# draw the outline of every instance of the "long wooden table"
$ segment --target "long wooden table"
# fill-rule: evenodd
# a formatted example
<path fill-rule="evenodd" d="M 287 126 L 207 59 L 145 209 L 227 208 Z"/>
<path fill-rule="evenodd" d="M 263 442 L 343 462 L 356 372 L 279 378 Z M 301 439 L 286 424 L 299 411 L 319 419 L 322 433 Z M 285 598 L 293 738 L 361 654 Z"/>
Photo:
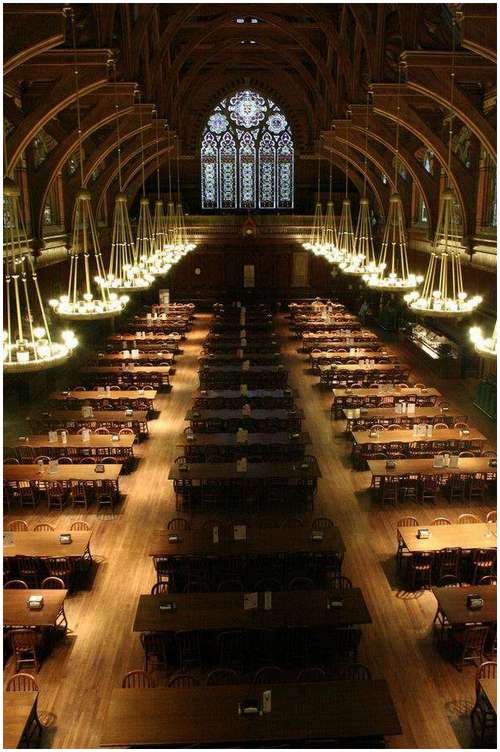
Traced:
<path fill-rule="evenodd" d="M 97 356 L 99 363 L 109 362 L 114 363 L 118 362 L 130 364 L 140 363 L 141 364 L 150 362 L 154 363 L 157 361 L 162 363 L 167 361 L 171 366 L 175 361 L 175 355 L 171 352 L 140 352 L 136 355 L 132 355 L 130 351 L 116 351 L 114 352 L 106 352 L 98 353 Z"/>
<path fill-rule="evenodd" d="M 178 347 L 179 342 L 182 338 L 181 335 L 159 333 L 153 332 L 146 332 L 136 331 L 135 333 L 131 333 L 124 332 L 108 336 L 108 341 L 113 342 L 131 343 L 130 346 L 134 346 L 141 347 L 144 343 L 161 344 Z"/>
<path fill-rule="evenodd" d="M 219 542 L 214 544 L 212 529 L 195 529 L 178 533 L 178 540 L 173 542 L 168 539 L 173 534 L 167 530 L 157 530 L 152 533 L 149 545 L 149 556 L 171 556 L 177 559 L 195 556 L 210 558 L 272 556 L 305 553 L 321 556 L 333 553 L 340 554 L 345 553 L 345 545 L 339 528 L 335 526 L 325 529 L 321 540 L 313 540 L 311 526 L 279 528 L 270 530 L 249 526 L 246 531 L 246 540 L 234 539 L 234 535 L 228 535 L 219 530 Z"/>
<path fill-rule="evenodd" d="M 44 465 L 42 474 L 37 464 L 3 465 L 4 481 L 27 481 L 35 483 L 82 481 L 98 483 L 105 481 L 112 482 L 117 486 L 119 476 L 122 470 L 122 464 L 103 464 L 104 472 L 96 472 L 96 465 L 84 464 L 59 464 L 54 472 L 48 473 L 48 465 Z"/>
<path fill-rule="evenodd" d="M 438 609 L 452 627 L 459 627 L 469 622 L 496 623 L 497 619 L 497 592 L 496 585 L 472 585 L 463 587 L 433 587 L 432 591 L 437 601 Z M 467 606 L 467 595 L 481 595 L 484 600 L 483 608 L 471 610 Z"/>
<path fill-rule="evenodd" d="M 386 426 L 393 424 L 404 426 L 412 426 L 419 423 L 429 424 L 444 423 L 451 427 L 457 422 L 467 422 L 467 414 L 457 414 L 455 410 L 443 412 L 440 407 L 426 406 L 415 407 L 412 414 L 397 412 L 394 406 L 390 407 L 356 408 L 345 408 L 341 411 L 346 421 L 346 431 L 361 430 L 365 427 L 378 424 Z"/>
<path fill-rule="evenodd" d="M 203 366 L 210 365 L 240 365 L 245 359 L 252 365 L 272 365 L 280 362 L 281 354 L 277 352 L 258 353 L 254 351 L 253 354 L 242 351 L 242 354 L 234 353 L 212 353 L 202 354 L 198 359 L 199 364 Z"/>
<path fill-rule="evenodd" d="M 68 530 L 61 531 L 36 531 L 4 532 L 3 556 L 9 558 L 20 556 L 30 556 L 35 558 L 62 557 L 81 559 L 89 550 L 93 530 L 85 531 L 71 531 L 72 542 L 64 544 L 59 541 L 60 532 L 68 532 Z M 24 593 L 27 591 L 18 591 Z"/>
<path fill-rule="evenodd" d="M 298 460 L 302 458 L 306 446 L 312 442 L 308 432 L 292 434 L 288 432 L 268 432 L 264 433 L 250 432 L 245 442 L 238 441 L 236 432 L 216 433 L 201 433 L 197 432 L 192 439 L 187 439 L 183 433 L 176 445 L 181 448 L 188 461 L 206 461 L 211 450 L 223 454 L 224 459 L 219 461 L 236 461 L 237 457 L 248 456 L 250 461 L 255 454 L 263 453 L 268 461 L 277 454 L 286 458 Z"/>
<path fill-rule="evenodd" d="M 207 630 L 222 631 L 226 629 L 267 629 L 289 627 L 338 627 L 372 623 L 361 589 L 355 588 L 339 591 L 316 590 L 312 591 L 272 592 L 272 608 L 264 609 L 264 593 L 258 595 L 259 608 L 253 609 L 244 609 L 244 593 L 225 592 L 217 593 L 154 595 L 140 595 L 134 622 L 133 631 L 177 632 L 183 630 Z M 160 611 L 160 604 L 166 601 L 175 605 L 175 611 Z M 329 607 L 332 602 L 342 603 L 340 607 Z"/>
<path fill-rule="evenodd" d="M 430 530 L 430 537 L 426 539 L 417 538 L 418 527 L 398 527 L 398 532 L 403 540 L 406 547 L 410 553 L 425 552 L 435 552 L 447 547 L 461 548 L 466 550 L 487 549 L 493 549 L 497 547 L 496 524 L 476 523 L 472 524 L 431 525 L 426 527 Z"/>
<path fill-rule="evenodd" d="M 21 746 L 25 732 L 29 730 L 29 726 L 36 715 L 37 707 L 38 691 L 12 692 L 3 691 L 3 745 L 4 749 L 15 749 Z"/>
<path fill-rule="evenodd" d="M 249 388 L 282 388 L 287 384 L 288 378 L 288 372 L 282 365 L 274 366 L 262 366 L 250 366 L 247 368 L 232 366 L 205 366 L 200 369 L 199 374 L 200 388 L 233 388 L 242 384 L 247 384 Z"/>
<path fill-rule="evenodd" d="M 250 339 L 246 345 L 241 346 L 241 340 L 227 341 L 219 341 L 211 339 L 206 339 L 203 346 L 203 352 L 220 354 L 228 353 L 233 355 L 237 354 L 238 350 L 243 350 L 244 356 L 249 357 L 253 355 L 265 353 L 272 353 L 279 352 L 279 343 L 274 340 L 268 339 L 260 341 L 256 344 L 254 340 Z"/>
<path fill-rule="evenodd" d="M 301 463 L 292 464 L 291 462 L 271 463 L 264 462 L 258 463 L 248 463 L 247 472 L 239 472 L 236 467 L 236 463 L 193 463 L 188 465 L 187 469 L 182 470 L 178 464 L 172 465 L 168 476 L 170 480 L 181 481 L 185 480 L 202 482 L 208 480 L 233 481 L 241 481 L 245 483 L 267 481 L 271 478 L 291 481 L 310 480 L 316 480 L 322 477 L 316 459 L 312 458 L 306 466 Z M 3 466 L 15 468 L 24 466 Z"/>
<path fill-rule="evenodd" d="M 294 401 L 294 391 L 288 387 L 284 389 L 261 389 L 247 390 L 247 394 L 243 395 L 239 389 L 201 390 L 197 390 L 194 395 L 195 410 L 206 409 L 241 409 L 245 404 L 249 404 L 257 409 L 293 409 Z"/>
<path fill-rule="evenodd" d="M 148 424 L 147 426 L 148 412 L 145 410 L 131 410 L 129 414 L 126 410 L 93 410 L 92 417 L 83 417 L 81 410 L 54 410 L 49 413 L 44 415 L 41 422 L 52 427 L 58 427 L 77 428 L 86 427 L 95 428 L 100 426 L 119 429 L 123 427 L 130 427 L 136 435 L 148 435 Z"/>
<path fill-rule="evenodd" d="M 481 689 L 486 697 L 491 707 L 495 714 L 497 714 L 497 683 L 496 679 L 486 677 L 479 680 Z"/>
<path fill-rule="evenodd" d="M 347 388 L 333 388 L 333 401 L 332 408 L 335 412 L 335 417 L 340 417 L 343 409 L 361 406 L 371 407 L 384 406 L 390 406 L 397 402 L 413 401 L 418 405 L 434 405 L 437 399 L 443 395 L 435 388 L 417 388 L 412 386 L 405 388 L 392 385 L 386 385 L 382 387 L 368 387 L 345 389 Z"/>
<path fill-rule="evenodd" d="M 301 409 L 290 410 L 282 409 L 265 410 L 261 409 L 252 409 L 249 415 L 243 414 L 242 410 L 221 409 L 217 410 L 204 410 L 190 409 L 184 419 L 192 424 L 193 430 L 203 430 L 212 420 L 223 424 L 226 430 L 235 430 L 239 427 L 257 431 L 271 421 L 279 425 L 281 430 L 300 430 L 301 422 L 304 416 Z"/>
<path fill-rule="evenodd" d="M 214 686 L 185 689 L 160 688 L 154 689 L 113 689 L 100 741 L 101 746 L 122 747 L 133 746 L 156 747 L 209 744 L 214 747 L 227 746 L 244 746 L 258 743 L 303 740 L 325 740 L 390 736 L 401 734 L 401 729 L 387 684 L 384 680 L 365 681 L 340 681 L 311 683 L 307 685 L 294 683 L 265 685 L 272 693 L 272 712 L 261 716 L 238 715 L 238 704 L 246 699 L 260 694 L 253 685 Z"/>
<path fill-rule="evenodd" d="M 48 627 L 55 627 L 57 619 L 63 607 L 68 592 L 65 588 L 60 590 L 46 589 L 24 589 L 20 590 L 14 589 L 3 589 L 3 622 L 6 627 L 29 627 L 33 628 Z M 29 609 L 26 600 L 33 595 L 43 595 L 43 607 L 39 609 Z"/>
<path fill-rule="evenodd" d="M 55 392 L 49 395 L 49 400 L 56 402 L 69 402 L 74 401 L 79 402 L 100 402 L 104 400 L 111 403 L 116 402 L 125 402 L 132 403 L 136 401 L 146 402 L 153 406 L 153 402 L 157 395 L 157 390 L 143 390 L 139 389 L 135 390 L 107 390 L 104 388 L 101 390 L 73 390 L 65 392 Z"/>
<path fill-rule="evenodd" d="M 433 458 L 398 459 L 395 463 L 395 467 L 387 468 L 385 460 L 367 460 L 368 467 L 374 478 L 379 479 L 385 477 L 398 477 L 409 474 L 415 474 L 431 476 L 446 477 L 456 474 L 464 474 L 473 475 L 481 472 L 492 479 L 496 477 L 496 467 L 489 466 L 491 461 L 488 457 L 476 457 L 472 458 L 464 457 L 458 457 L 458 467 L 435 467 Z"/>
<path fill-rule="evenodd" d="M 88 441 L 84 441 L 81 434 L 67 434 L 66 444 L 60 441 L 50 442 L 47 435 L 36 435 L 30 436 L 24 441 L 16 441 L 9 444 L 16 449 L 21 458 L 34 459 L 37 453 L 53 457 L 63 456 L 69 453 L 81 456 L 96 455 L 106 456 L 110 453 L 114 456 L 127 457 L 133 456 L 133 446 L 135 439 L 135 435 L 121 435 L 114 439 L 112 434 L 102 435 L 92 433 Z"/>
<path fill-rule="evenodd" d="M 365 350 L 361 352 L 352 353 L 348 352 L 333 352 L 325 351 L 320 353 L 312 352 L 309 355 L 309 359 L 314 369 L 318 364 L 337 364 L 341 365 L 348 361 L 356 360 L 357 361 L 363 361 L 367 359 L 374 360 L 376 365 L 398 361 L 397 360 L 399 356 L 386 350 Z M 362 363 L 357 364 L 362 366 Z"/>

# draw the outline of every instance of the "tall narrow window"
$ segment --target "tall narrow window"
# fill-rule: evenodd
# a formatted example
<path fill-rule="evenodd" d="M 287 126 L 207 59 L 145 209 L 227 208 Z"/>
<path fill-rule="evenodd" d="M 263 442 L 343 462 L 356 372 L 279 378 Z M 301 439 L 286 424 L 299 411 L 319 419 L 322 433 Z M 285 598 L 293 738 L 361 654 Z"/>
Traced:
<path fill-rule="evenodd" d="M 273 101 L 252 90 L 242 90 L 220 102 L 209 117 L 203 132 L 201 147 L 201 189 L 203 209 L 222 209 L 233 208 L 256 209 L 278 209 L 293 208 L 294 198 L 294 147 L 292 133 L 286 117 Z"/>

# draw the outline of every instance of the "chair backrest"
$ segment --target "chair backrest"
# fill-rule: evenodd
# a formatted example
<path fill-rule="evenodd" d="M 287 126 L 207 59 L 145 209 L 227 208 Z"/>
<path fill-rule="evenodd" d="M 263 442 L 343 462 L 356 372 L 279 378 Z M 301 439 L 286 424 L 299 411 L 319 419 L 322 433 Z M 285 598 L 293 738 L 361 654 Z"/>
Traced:
<path fill-rule="evenodd" d="M 469 427 L 467 423 L 462 421 L 459 421 L 454 424 L 454 429 L 468 429 Z"/>
<path fill-rule="evenodd" d="M 109 429 L 105 427 L 101 426 L 101 427 L 96 428 L 94 432 L 97 435 L 109 435 L 110 433 Z"/>
<path fill-rule="evenodd" d="M 71 573 L 72 569 L 72 563 L 70 557 L 48 557 L 44 559 L 45 565 L 51 576 L 57 577 L 61 576 L 62 577 L 66 576 Z"/>
<path fill-rule="evenodd" d="M 329 590 L 343 590 L 352 588 L 352 581 L 348 577 L 341 575 L 336 575 L 333 577 L 329 577 L 327 582 Z"/>
<path fill-rule="evenodd" d="M 147 673 L 143 670 L 134 670 L 127 673 L 124 677 L 122 683 L 122 688 L 156 688 L 156 681 Z"/>
<path fill-rule="evenodd" d="M 28 531 L 28 526 L 26 522 L 22 520 L 15 520 L 11 522 L 10 522 L 8 526 L 8 530 L 13 532 Z"/>
<path fill-rule="evenodd" d="M 281 526 L 283 528 L 298 528 L 303 527 L 304 523 L 303 519 L 299 517 L 287 517 L 282 521 Z"/>
<path fill-rule="evenodd" d="M 472 625 L 470 626 L 466 626 L 465 631 L 465 637 L 463 643 L 465 649 L 475 651 L 482 656 L 484 645 L 490 629 L 488 625 Z"/>
<path fill-rule="evenodd" d="M 326 517 L 320 517 L 313 520 L 312 528 L 316 530 L 321 529 L 326 529 L 334 527 L 334 523 L 330 518 Z"/>
<path fill-rule="evenodd" d="M 39 691 L 39 687 L 35 679 L 32 675 L 25 673 L 16 673 L 8 681 L 5 688 L 6 692 L 13 691 L 19 691 L 23 692 L 30 691 Z"/>
<path fill-rule="evenodd" d="M 119 436 L 126 435 L 134 435 L 134 431 L 130 428 L 127 427 L 120 429 L 118 433 Z"/>
<path fill-rule="evenodd" d="M 99 460 L 100 463 L 103 464 L 117 464 L 117 459 L 114 457 L 110 456 L 106 456 Z"/>
<path fill-rule="evenodd" d="M 41 531 L 45 531 L 49 532 L 54 531 L 54 527 L 47 523 L 38 523 L 34 528 L 34 532 Z"/>
<path fill-rule="evenodd" d="M 58 458 L 58 464 L 66 465 L 71 464 L 73 464 L 73 460 L 71 457 L 67 456 L 62 456 Z"/>
<path fill-rule="evenodd" d="M 87 522 L 83 521 L 74 521 L 70 527 L 70 531 L 88 531 L 91 529 L 90 528 Z"/>
<path fill-rule="evenodd" d="M 397 523 L 397 527 L 412 527 L 419 526 L 419 522 L 418 521 L 415 517 L 411 516 L 406 516 L 408 517 L 401 518 Z"/>
<path fill-rule="evenodd" d="M 276 666 L 266 666 L 256 671 L 253 681 L 254 684 L 263 684 L 278 683 L 283 681 L 285 676 L 284 671 L 280 668 Z"/>
<path fill-rule="evenodd" d="M 3 464 L 6 465 L 16 465 L 20 464 L 18 459 L 14 457 L 8 457 L 4 459 Z"/>
<path fill-rule="evenodd" d="M 447 518 L 441 516 L 434 519 L 431 524 L 434 526 L 449 525 L 451 525 L 451 521 Z"/>
<path fill-rule="evenodd" d="M 352 664 L 340 665 L 335 670 L 335 677 L 344 680 L 371 680 L 371 675 L 370 670 L 365 665 L 357 663 Z"/>
<path fill-rule="evenodd" d="M 433 430 L 448 430 L 449 428 L 449 426 L 445 423 L 437 423 L 433 425 Z"/>
<path fill-rule="evenodd" d="M 28 589 L 28 586 L 26 582 L 22 580 L 16 579 L 15 580 L 11 580 L 5 583 L 4 585 L 4 589 Z"/>
<path fill-rule="evenodd" d="M 316 667 L 312 667 L 300 671 L 297 676 L 297 682 L 313 682 L 324 681 L 327 679 L 327 675 L 323 668 Z"/>
<path fill-rule="evenodd" d="M 38 632 L 34 629 L 16 629 L 9 632 L 12 647 L 15 653 L 26 651 L 31 651 L 36 648 Z"/>
<path fill-rule="evenodd" d="M 206 686 L 221 685 L 230 685 L 237 684 L 239 680 L 239 676 L 235 670 L 227 668 L 217 668 L 210 672 L 207 677 L 206 682 Z"/>
<path fill-rule="evenodd" d="M 45 464 L 49 464 L 50 460 L 50 457 L 41 455 L 36 457 L 35 457 L 34 461 L 33 459 L 34 464 L 38 464 L 38 462 L 42 461 L 44 465 Z"/>
<path fill-rule="evenodd" d="M 182 673 L 176 675 L 171 678 L 168 684 L 169 687 L 178 688 L 190 688 L 199 686 L 200 682 L 197 678 L 189 674 Z"/>
<path fill-rule="evenodd" d="M 497 579 L 496 575 L 486 575 L 480 579 L 478 584 L 481 585 L 496 585 L 497 583 Z"/>
<path fill-rule="evenodd" d="M 42 589 L 56 589 L 54 590 L 66 589 L 66 586 L 64 582 L 61 578 L 54 576 L 49 576 L 42 581 L 41 586 Z"/>
<path fill-rule="evenodd" d="M 220 592 L 243 592 L 244 586 L 242 580 L 234 578 L 223 580 L 218 584 L 217 591 Z"/>
<path fill-rule="evenodd" d="M 290 591 L 309 591 L 314 590 L 314 582 L 310 579 L 306 577 L 295 577 L 289 581 L 287 589 Z"/>
<path fill-rule="evenodd" d="M 461 451 L 458 456 L 461 457 L 467 457 L 472 458 L 475 456 L 473 452 L 469 450 L 463 450 L 465 451 Z"/>
<path fill-rule="evenodd" d="M 96 461 L 94 457 L 86 456 L 87 457 L 82 457 L 79 462 L 79 464 L 96 464 Z"/>
<path fill-rule="evenodd" d="M 93 432 L 93 430 L 89 428 L 82 427 L 77 431 L 77 435 L 79 435 L 83 434 L 84 431 L 88 430 L 91 435 Z"/>
<path fill-rule="evenodd" d="M 169 583 L 165 582 L 158 582 L 153 585 L 153 586 L 151 590 L 151 594 L 154 595 L 165 594 L 169 592 Z"/>
<path fill-rule="evenodd" d="M 497 510 L 493 510 L 489 512 L 488 511 L 486 518 L 486 522 L 489 523 L 496 523 L 497 521 Z"/>
<path fill-rule="evenodd" d="M 468 513 L 467 513 L 460 515 L 458 518 L 458 524 L 469 524 L 480 523 L 481 521 L 476 515 Z"/>
<path fill-rule="evenodd" d="M 481 679 L 485 678 L 496 679 L 497 671 L 497 663 L 493 661 L 486 661 L 481 664 L 477 669 L 476 676 L 476 693 L 479 689 L 479 683 Z"/>
<path fill-rule="evenodd" d="M 449 574 L 440 578 L 438 583 L 438 587 L 460 587 L 460 583 L 456 575 Z"/>
<path fill-rule="evenodd" d="M 191 531 L 191 525 L 189 521 L 184 518 L 173 518 L 168 522 L 167 527 L 168 530 L 177 531 Z"/>

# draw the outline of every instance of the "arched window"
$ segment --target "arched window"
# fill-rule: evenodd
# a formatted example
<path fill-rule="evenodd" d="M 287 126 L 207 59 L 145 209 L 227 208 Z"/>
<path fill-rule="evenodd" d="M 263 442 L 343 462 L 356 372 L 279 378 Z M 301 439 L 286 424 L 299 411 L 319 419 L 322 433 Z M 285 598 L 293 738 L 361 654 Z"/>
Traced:
<path fill-rule="evenodd" d="M 203 209 L 279 209 L 294 208 L 294 148 L 291 130 L 286 118 L 278 106 L 270 99 L 250 90 L 242 90 L 223 100 L 215 107 L 204 128 L 201 145 L 201 189 Z"/>

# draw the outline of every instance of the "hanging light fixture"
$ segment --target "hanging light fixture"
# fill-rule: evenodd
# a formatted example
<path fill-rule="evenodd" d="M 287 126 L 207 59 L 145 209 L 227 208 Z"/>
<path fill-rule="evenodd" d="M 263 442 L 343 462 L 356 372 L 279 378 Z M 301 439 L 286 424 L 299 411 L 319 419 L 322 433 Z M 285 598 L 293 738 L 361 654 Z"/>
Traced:
<path fill-rule="evenodd" d="M 135 245 L 138 264 L 142 270 L 146 271 L 155 276 L 160 273 L 155 264 L 155 260 L 153 241 L 153 226 L 148 199 L 146 195 L 145 186 L 144 136 L 143 135 L 143 126 L 140 89 L 137 87 L 134 93 L 138 98 L 140 122 L 141 162 L 142 184 L 142 195 L 139 205 L 139 215 Z"/>
<path fill-rule="evenodd" d="M 177 164 L 177 185 L 178 201 L 176 209 L 175 232 L 174 246 L 176 251 L 181 257 L 196 248 L 196 244 L 190 242 L 187 233 L 182 205 L 182 201 L 180 189 L 180 156 L 179 151 L 180 147 L 179 142 L 179 138 L 177 137 L 176 142 L 177 148 L 176 152 Z"/>
<path fill-rule="evenodd" d="M 63 331 L 61 343 L 53 340 L 44 308 L 20 207 L 20 189 L 10 178 L 5 178 L 3 186 L 4 194 L 4 301 L 6 328 L 3 333 L 3 365 L 4 373 L 19 373 L 43 370 L 64 363 L 78 343 L 72 331 Z"/>
<path fill-rule="evenodd" d="M 356 275 L 376 274 L 378 270 L 375 255 L 371 223 L 369 202 L 367 198 L 368 143 L 369 117 L 369 92 L 367 92 L 366 109 L 365 136 L 364 175 L 363 196 L 360 200 L 360 205 L 355 236 L 354 245 L 356 249 L 356 253 L 349 259 L 339 261 L 339 267 L 345 274 Z"/>
<path fill-rule="evenodd" d="M 496 321 L 491 338 L 485 338 L 480 327 L 472 327 L 469 331 L 470 340 L 471 340 L 475 347 L 475 351 L 483 358 L 496 360 L 497 356 L 497 346 L 498 340 L 497 327 L 497 323 Z"/>
<path fill-rule="evenodd" d="M 452 18 L 452 35 L 451 80 L 448 140 L 448 161 L 446 175 L 446 188 L 442 191 L 435 237 L 423 286 L 421 293 L 415 292 L 404 297 L 412 310 L 423 316 L 442 317 L 462 317 L 474 311 L 482 301 L 482 297 L 477 295 L 469 297 L 463 286 L 462 270 L 460 261 L 461 245 L 461 235 L 458 228 L 455 206 L 455 197 L 450 185 L 454 106 L 455 64 L 455 22 Z"/>
<path fill-rule="evenodd" d="M 329 261 L 333 263 L 337 252 L 337 248 L 338 240 L 334 207 L 333 196 L 333 174 L 332 151 L 330 148 L 329 159 L 329 198 L 327 204 L 322 233 L 322 239 L 321 243 L 323 255 Z"/>
<path fill-rule="evenodd" d="M 394 180 L 395 190 L 390 196 L 388 213 L 386 220 L 378 263 L 374 270 L 367 273 L 362 277 L 370 288 L 384 292 L 401 293 L 413 290 L 422 282 L 423 278 L 410 272 L 408 260 L 404 211 L 400 194 L 397 191 L 399 172 L 399 133 L 401 73 L 401 67 L 399 63 L 398 72 L 396 134 L 394 165 Z"/>
<path fill-rule="evenodd" d="M 345 197 L 343 201 L 338 236 L 338 247 L 336 257 L 336 261 L 341 269 L 349 267 L 354 261 L 356 254 L 355 237 L 353 229 L 351 209 L 351 204 L 348 193 L 349 169 L 349 120 L 347 120 L 346 139 L 346 152 L 345 159 L 346 163 L 345 172 Z"/>
<path fill-rule="evenodd" d="M 91 257 L 95 266 L 98 278 L 104 279 L 105 275 L 97 230 L 92 210 L 90 192 L 84 188 L 82 135 L 79 86 L 79 74 L 77 56 L 74 10 L 68 9 L 71 16 L 74 56 L 74 66 L 76 97 L 77 122 L 79 141 L 79 154 L 81 187 L 75 199 L 74 220 L 71 246 L 69 251 L 70 263 L 68 293 L 50 301 L 50 305 L 61 318 L 71 320 L 87 320 L 111 318 L 122 312 L 129 299 L 126 295 L 118 296 L 117 292 L 110 292 L 106 286 L 97 285 L 97 297 L 94 297 L 93 278 L 91 271 Z M 83 257 L 83 275 L 84 279 L 83 290 L 80 290 L 79 275 L 79 257 Z"/>
<path fill-rule="evenodd" d="M 322 247 L 323 235 L 323 226 L 322 209 L 320 197 L 321 162 L 320 161 L 320 150 L 318 147 L 317 183 L 317 197 L 313 221 L 309 238 L 306 242 L 302 243 L 303 248 L 312 252 L 316 255 L 318 255 Z"/>
<path fill-rule="evenodd" d="M 169 134 L 169 147 L 167 153 L 168 177 L 169 193 L 167 205 L 167 209 L 165 219 L 165 228 L 164 249 L 167 255 L 167 258 L 171 264 L 176 263 L 180 256 L 176 248 L 177 222 L 175 206 L 172 196 L 171 152 L 170 143 L 170 132 Z"/>
<path fill-rule="evenodd" d="M 117 143 L 118 179 L 119 191 L 116 195 L 113 217 L 113 226 L 109 268 L 107 278 L 96 276 L 96 282 L 112 291 L 119 292 L 139 292 L 147 289 L 154 280 L 154 276 L 147 270 L 139 265 L 127 207 L 127 196 L 123 191 L 122 176 L 120 119 L 118 99 L 116 61 L 113 61 L 114 71 L 114 88 L 116 133 Z"/>
<path fill-rule="evenodd" d="M 165 274 L 170 270 L 172 263 L 166 258 L 165 249 L 165 220 L 163 204 L 160 192 L 160 177 L 159 154 L 159 142 L 158 113 L 156 107 L 152 110 L 155 117 L 156 164 L 157 200 L 156 199 L 153 221 L 153 243 L 154 265 L 160 274 Z"/>

